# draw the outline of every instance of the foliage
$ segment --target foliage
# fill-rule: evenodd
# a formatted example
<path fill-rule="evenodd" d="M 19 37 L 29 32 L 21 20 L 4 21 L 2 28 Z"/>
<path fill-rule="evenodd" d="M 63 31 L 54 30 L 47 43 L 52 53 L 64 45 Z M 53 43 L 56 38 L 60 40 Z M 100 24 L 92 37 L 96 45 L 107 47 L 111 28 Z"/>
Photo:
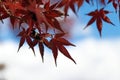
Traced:
<path fill-rule="evenodd" d="M 2 23 L 4 19 L 9 18 L 13 29 L 18 28 L 19 28 L 19 33 L 20 34 L 16 35 L 20 37 L 20 41 L 18 51 L 22 47 L 25 42 L 26 41 L 29 46 L 33 51 L 34 55 L 35 55 L 34 47 L 37 45 L 38 45 L 41 56 L 43 61 L 44 61 L 44 48 L 45 46 L 49 48 L 52 51 L 55 62 L 57 64 L 56 60 L 58 55 L 58 51 L 59 51 L 64 55 L 70 59 L 75 63 L 76 63 L 69 53 L 65 47 L 66 46 L 75 46 L 75 45 L 71 43 L 63 36 L 67 34 L 66 33 L 64 29 L 62 29 L 62 27 L 60 23 L 60 19 L 64 20 L 67 17 L 69 17 L 68 13 L 68 9 L 70 9 L 76 14 L 77 14 L 77 10 L 79 10 L 82 5 L 82 4 L 87 3 L 91 5 L 97 4 L 97 8 L 96 10 L 92 11 L 87 14 L 89 16 L 91 16 L 91 18 L 88 22 L 84 29 L 96 21 L 96 25 L 101 37 L 102 26 L 104 25 L 102 23 L 103 21 L 111 24 L 114 25 L 111 21 L 107 15 L 107 14 L 112 13 L 108 10 L 105 10 L 105 8 L 103 8 L 109 4 L 112 4 L 117 14 L 118 12 L 120 16 L 120 0 L 94 0 L 96 1 L 90 0 L 58 0 L 57 2 L 53 2 L 56 0 L 0 0 L 0 19 Z M 100 7 L 100 9 L 98 9 L 98 5 Z M 27 24 L 27 26 L 26 26 L 22 24 Z M 103 6 L 101 7 L 100 5 L 101 5 Z M 18 26 L 15 25 L 17 24 Z M 51 31 L 52 30 L 54 31 Z"/>

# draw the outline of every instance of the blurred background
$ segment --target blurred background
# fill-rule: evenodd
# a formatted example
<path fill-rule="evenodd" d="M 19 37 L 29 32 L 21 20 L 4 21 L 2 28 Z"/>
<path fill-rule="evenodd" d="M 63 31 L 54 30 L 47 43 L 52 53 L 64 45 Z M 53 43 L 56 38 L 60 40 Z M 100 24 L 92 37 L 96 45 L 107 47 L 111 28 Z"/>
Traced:
<path fill-rule="evenodd" d="M 116 17 L 118 17 L 114 14 L 107 15 L 111 17 L 112 22 L 116 24 L 115 28 L 112 25 L 104 23 L 103 27 L 102 38 L 100 38 L 99 34 L 96 28 L 95 24 L 89 27 L 85 30 L 83 30 L 84 27 L 90 18 L 90 17 L 86 16 L 85 14 L 94 9 L 91 9 L 95 7 L 93 7 L 89 9 L 85 6 L 89 4 L 84 4 L 78 12 L 79 17 L 78 15 L 77 17 L 70 9 L 69 12 L 70 17 L 68 19 L 68 20 L 73 20 L 75 21 L 70 23 L 70 21 L 65 25 L 71 25 L 73 26 L 70 26 L 71 34 L 72 37 L 69 40 L 77 46 L 75 47 L 67 47 L 68 50 L 77 63 L 78 64 L 75 64 L 70 60 L 61 54 L 58 55 L 57 63 L 58 65 L 57 67 L 55 66 L 53 57 L 51 51 L 47 49 L 45 51 L 45 57 L 44 55 L 45 60 L 43 64 L 41 58 L 39 54 L 38 48 L 36 46 L 36 57 L 26 44 L 22 47 L 18 53 L 17 52 L 19 42 L 19 38 L 17 38 L 13 31 L 12 31 L 9 26 L 10 26 L 8 19 L 4 20 L 4 24 L 0 23 L 0 80 L 120 80 L 120 28 L 119 24 L 120 24 Z M 113 11 L 115 10 L 111 7 L 106 7 L 107 10 L 107 8 Z M 83 10 L 85 11 L 80 11 Z"/>

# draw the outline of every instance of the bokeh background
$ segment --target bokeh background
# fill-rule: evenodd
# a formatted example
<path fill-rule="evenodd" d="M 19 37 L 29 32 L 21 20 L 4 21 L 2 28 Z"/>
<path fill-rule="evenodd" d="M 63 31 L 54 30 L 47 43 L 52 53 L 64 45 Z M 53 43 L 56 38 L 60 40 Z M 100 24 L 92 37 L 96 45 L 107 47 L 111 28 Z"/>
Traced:
<path fill-rule="evenodd" d="M 85 30 L 83 30 L 84 27 L 90 18 L 90 17 L 86 16 L 85 14 L 92 10 L 96 7 L 93 7 L 89 8 L 85 6 L 89 4 L 85 3 L 78 12 L 79 17 L 78 15 L 77 17 L 70 9 L 69 11 L 70 19 L 74 19 L 74 23 L 72 23 L 71 32 L 72 38 L 69 40 L 77 46 L 75 47 L 69 47 L 67 48 L 71 55 L 75 60 L 78 64 L 75 64 L 70 60 L 61 54 L 58 55 L 57 63 L 58 65 L 57 67 L 55 66 L 53 57 L 51 51 L 47 49 L 45 51 L 45 57 L 44 55 L 45 60 L 43 64 L 41 58 L 41 57 L 37 48 L 36 46 L 36 57 L 26 44 L 22 47 L 18 53 L 17 53 L 19 38 L 16 37 L 16 36 L 11 29 L 10 29 L 8 20 L 4 20 L 4 24 L 0 23 L 0 65 L 4 65 L 3 71 L 1 68 L 0 71 L 0 80 L 51 80 L 120 80 L 120 24 L 118 18 L 115 13 L 108 15 L 116 26 L 113 26 L 109 24 L 104 23 L 102 34 L 102 38 L 100 38 L 99 34 L 96 28 L 95 24 L 92 25 Z M 113 8 L 109 6 L 105 8 L 110 10 L 113 11 L 115 10 Z"/>

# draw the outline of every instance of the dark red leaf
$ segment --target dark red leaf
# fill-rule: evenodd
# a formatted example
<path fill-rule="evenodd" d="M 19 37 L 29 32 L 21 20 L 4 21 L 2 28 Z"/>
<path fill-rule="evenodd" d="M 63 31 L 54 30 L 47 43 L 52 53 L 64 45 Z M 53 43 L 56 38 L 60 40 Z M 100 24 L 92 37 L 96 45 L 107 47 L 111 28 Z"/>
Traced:
<path fill-rule="evenodd" d="M 61 31 L 62 32 L 64 32 L 61 27 L 60 24 L 57 19 L 46 16 L 46 18 L 49 24 L 54 28 Z"/>
<path fill-rule="evenodd" d="M 112 23 L 110 19 L 106 16 L 103 16 L 102 18 L 104 21 L 113 25 L 116 25 Z"/>
<path fill-rule="evenodd" d="M 45 45 L 47 47 L 51 49 L 51 47 L 50 42 L 46 39 L 44 39 L 43 42 Z"/>
<path fill-rule="evenodd" d="M 47 33 L 44 33 L 39 36 L 46 38 L 49 37 L 51 37 L 51 34 Z"/>
<path fill-rule="evenodd" d="M 53 27 L 54 25 L 52 18 L 47 16 L 46 14 L 46 19 L 49 24 Z M 48 24 L 46 24 L 47 25 L 48 27 Z M 51 26 L 49 26 L 49 27 L 50 27 Z"/>
<path fill-rule="evenodd" d="M 10 17 L 11 25 L 12 23 L 12 25 L 13 30 L 15 25 L 16 19 L 15 17 L 14 17 Z"/>
<path fill-rule="evenodd" d="M 51 17 L 59 17 L 63 15 L 63 13 L 57 10 L 53 10 L 49 11 L 47 15 Z"/>
<path fill-rule="evenodd" d="M 69 8 L 73 10 L 72 11 L 76 14 L 75 4 L 77 4 L 77 8 L 79 9 L 81 5 L 82 5 L 84 0 L 62 0 L 60 4 L 59 3 L 59 7 L 63 7 L 64 5 L 65 18 L 68 14 L 68 10 Z"/>
<path fill-rule="evenodd" d="M 64 32 L 61 27 L 57 19 L 53 18 L 52 20 L 54 24 L 54 26 L 52 27 L 54 27 L 62 32 Z"/>
<path fill-rule="evenodd" d="M 91 16 L 95 16 L 98 11 L 99 10 L 94 10 L 96 11 L 93 11 L 85 15 Z"/>
<path fill-rule="evenodd" d="M 24 10 L 24 9 L 20 3 L 19 2 L 15 2 L 13 3 L 12 1 L 9 1 L 5 2 L 5 5 L 9 7 L 9 9 L 13 15 L 15 13 L 17 9 Z"/>
<path fill-rule="evenodd" d="M 21 37 L 18 50 L 19 52 L 19 50 L 23 45 L 25 41 L 25 36 Z"/>
<path fill-rule="evenodd" d="M 80 8 L 84 1 L 85 0 L 78 0 L 78 10 Z"/>
<path fill-rule="evenodd" d="M 117 9 L 118 5 L 114 0 L 113 2 L 113 6 L 115 9 L 117 13 Z"/>
<path fill-rule="evenodd" d="M 96 16 L 95 16 L 91 18 L 87 24 L 84 29 L 85 29 L 93 23 L 95 22 L 96 18 Z"/>
<path fill-rule="evenodd" d="M 50 6 L 50 0 L 45 4 L 44 8 L 48 11 Z"/>
<path fill-rule="evenodd" d="M 56 33 L 54 37 L 57 38 L 63 37 L 65 34 L 66 33 L 58 33 L 57 35 Z"/>
<path fill-rule="evenodd" d="M 59 44 L 58 48 L 62 54 L 69 58 L 70 59 L 76 64 L 76 63 L 73 58 L 72 58 L 67 50 L 64 46 L 60 45 Z"/>
<path fill-rule="evenodd" d="M 37 45 L 39 41 L 35 39 L 34 39 L 32 43 L 34 47 L 35 46 Z"/>
<path fill-rule="evenodd" d="M 35 54 L 34 48 L 31 38 L 29 36 L 26 36 L 26 41 L 29 46 L 32 50 L 35 56 Z"/>
<path fill-rule="evenodd" d="M 44 47 L 42 42 L 39 42 L 39 49 L 42 59 L 43 63 L 44 61 Z"/>
<path fill-rule="evenodd" d="M 58 50 L 56 45 L 57 45 L 54 40 L 53 38 L 50 42 L 52 46 L 52 51 L 55 62 L 55 63 L 57 67 L 57 60 L 56 62 L 58 54 Z"/>
<path fill-rule="evenodd" d="M 62 44 L 63 45 L 71 46 L 75 46 L 75 45 L 71 43 L 67 40 L 63 38 L 57 38 L 56 40 Z"/>
<path fill-rule="evenodd" d="M 26 33 L 24 28 L 22 28 L 22 31 L 16 36 L 20 36 L 18 37 L 23 36 L 24 36 L 25 32 Z"/>
<path fill-rule="evenodd" d="M 97 18 L 96 23 L 98 31 L 99 31 L 101 37 L 102 25 L 102 20 L 99 18 Z"/>
<path fill-rule="evenodd" d="M 109 14 L 110 12 L 111 11 L 103 10 L 104 14 Z"/>
<path fill-rule="evenodd" d="M 65 18 L 68 14 L 69 4 L 66 3 L 64 10 L 65 14 Z"/>
<path fill-rule="evenodd" d="M 9 17 L 9 15 L 5 13 L 1 14 L 3 15 L 0 15 L 0 20 L 1 20 L 5 19 Z"/>
<path fill-rule="evenodd" d="M 70 5 L 70 7 L 75 14 L 76 12 L 75 7 L 73 3 L 73 1 Z"/>
<path fill-rule="evenodd" d="M 106 14 L 111 13 L 109 11 L 105 10 L 103 9 L 105 8 L 101 8 L 99 11 L 97 10 L 91 12 L 86 15 L 91 16 L 92 16 L 92 17 L 87 24 L 84 29 L 88 27 L 90 25 L 96 21 L 97 28 L 100 34 L 101 37 L 102 25 L 102 20 L 113 25 L 114 25 L 111 21 L 106 15 Z"/>
<path fill-rule="evenodd" d="M 67 1 L 69 0 L 62 0 L 62 2 L 61 0 L 58 6 L 58 7 L 62 7 L 66 5 L 68 2 Z"/>
<path fill-rule="evenodd" d="M 52 10 L 58 7 L 59 1 L 55 3 L 48 8 L 51 10 Z"/>
<path fill-rule="evenodd" d="M 47 32 L 49 27 L 45 22 L 45 27 L 46 29 L 45 30 L 47 34 Z"/>

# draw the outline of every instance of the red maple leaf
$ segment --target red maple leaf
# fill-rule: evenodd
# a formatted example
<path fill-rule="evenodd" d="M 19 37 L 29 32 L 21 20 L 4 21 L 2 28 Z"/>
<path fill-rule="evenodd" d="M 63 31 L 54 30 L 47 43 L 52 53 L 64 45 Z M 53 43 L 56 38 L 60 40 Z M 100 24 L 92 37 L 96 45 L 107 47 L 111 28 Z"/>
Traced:
<path fill-rule="evenodd" d="M 97 28 L 100 34 L 101 37 L 102 25 L 103 27 L 102 21 L 109 23 L 113 25 L 114 25 L 111 21 L 111 20 L 105 15 L 110 13 L 108 12 L 110 11 L 104 10 L 104 8 L 103 8 L 99 10 L 98 9 L 87 14 L 88 16 L 92 16 L 92 17 L 89 21 L 87 25 L 86 25 L 84 29 L 86 28 L 96 21 Z"/>
<path fill-rule="evenodd" d="M 75 4 L 77 4 L 78 10 L 80 8 L 84 1 L 85 0 L 62 0 L 59 5 L 59 7 L 63 7 L 64 6 L 65 17 L 66 16 L 68 15 L 68 9 L 71 8 L 74 13 L 76 13 Z"/>
<path fill-rule="evenodd" d="M 76 65 L 76 63 L 72 57 L 70 55 L 68 51 L 64 46 L 75 46 L 75 45 L 71 43 L 67 40 L 63 38 L 61 38 L 63 34 L 58 34 L 54 36 L 55 37 L 51 39 L 49 43 L 50 47 L 50 48 L 52 51 L 54 58 L 56 66 L 57 64 L 57 60 L 56 62 L 58 54 L 58 50 L 64 55 L 68 58 L 71 59 Z M 59 36 L 58 37 L 58 35 L 59 35 Z"/>
<path fill-rule="evenodd" d="M 29 27 L 26 31 L 23 27 L 22 30 L 17 36 L 21 37 L 18 50 L 19 52 L 19 50 L 23 45 L 25 41 L 25 39 L 27 43 L 34 53 L 35 56 L 35 54 L 34 47 L 32 41 L 32 40 L 29 33 L 28 34 L 29 29 Z"/>
<path fill-rule="evenodd" d="M 48 24 L 46 23 L 46 25 L 50 27 L 50 26 L 63 32 L 64 32 L 62 29 L 61 26 L 60 26 L 59 21 L 55 18 L 63 16 L 63 13 L 61 11 L 56 9 L 57 7 L 58 2 L 54 4 L 50 5 L 50 1 L 49 1 L 45 4 L 44 9 L 46 10 L 43 12 L 46 18 L 47 22 L 50 23 Z M 51 24 L 49 25 L 49 24 Z"/>

